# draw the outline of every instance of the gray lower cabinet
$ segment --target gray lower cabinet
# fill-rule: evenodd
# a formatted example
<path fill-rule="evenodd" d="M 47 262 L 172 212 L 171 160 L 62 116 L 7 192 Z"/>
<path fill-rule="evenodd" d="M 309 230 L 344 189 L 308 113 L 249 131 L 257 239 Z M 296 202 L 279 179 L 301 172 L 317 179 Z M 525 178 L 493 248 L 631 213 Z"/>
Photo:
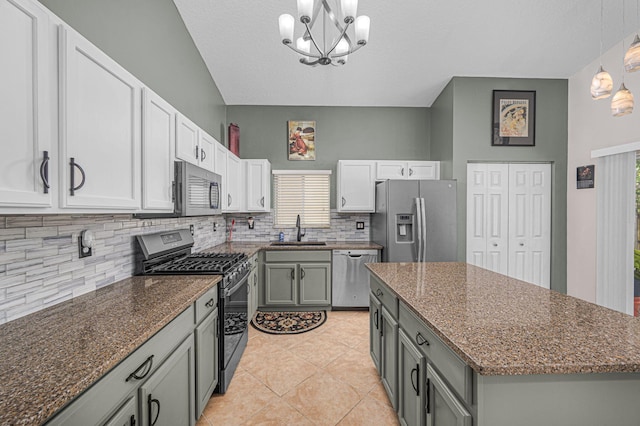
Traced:
<path fill-rule="evenodd" d="M 331 305 L 331 251 L 267 251 L 264 255 L 264 288 L 263 307 L 270 308 L 298 308 L 302 309 L 327 307 Z"/>
<path fill-rule="evenodd" d="M 426 414 L 427 426 L 471 426 L 472 422 L 472 416 L 460 402 L 434 369 L 428 363 L 426 374 L 427 397 L 426 408 Z"/>
<path fill-rule="evenodd" d="M 384 387 L 394 408 L 397 408 L 397 359 L 398 337 L 398 323 L 383 305 L 381 311 L 380 323 L 381 347 L 381 366 L 380 370 L 381 380 Z"/>
<path fill-rule="evenodd" d="M 196 355 L 196 414 L 195 419 L 199 418 L 207 404 L 219 380 L 218 373 L 219 354 L 218 351 L 218 310 L 214 309 L 196 328 L 195 333 Z"/>
<path fill-rule="evenodd" d="M 425 382 L 423 378 L 426 372 L 426 358 L 416 347 L 411 340 L 402 329 L 399 330 L 398 363 L 398 415 L 400 424 L 404 426 L 421 426 L 425 424 Z"/>
<path fill-rule="evenodd" d="M 382 349 L 381 342 L 381 331 L 380 320 L 382 308 L 381 302 L 370 292 L 370 306 L 369 310 L 370 320 L 370 355 L 379 374 L 381 375 L 381 353 Z"/>
<path fill-rule="evenodd" d="M 190 426 L 195 424 L 194 414 L 194 364 L 195 360 L 193 335 L 190 335 L 150 377 L 139 389 L 141 408 L 141 425 L 166 426 Z"/>
<path fill-rule="evenodd" d="M 399 327 L 397 318 L 398 306 L 398 301 L 385 286 L 375 279 L 371 279 L 371 291 L 369 295 L 370 299 L 370 351 L 371 357 L 381 377 L 382 383 L 394 409 L 398 409 L 397 381 L 398 371 L 397 353 L 398 347 L 398 333 Z"/>
<path fill-rule="evenodd" d="M 259 293 L 258 292 L 258 279 L 259 277 L 257 264 L 258 266 L 257 254 L 252 255 L 249 260 L 251 267 L 248 279 L 249 290 L 248 303 L 248 310 L 249 318 L 252 318 L 258 308 Z"/>
<path fill-rule="evenodd" d="M 134 426 L 139 424 L 138 419 L 138 415 L 136 395 L 135 394 L 130 396 L 123 406 L 118 410 L 110 420 L 105 423 L 105 426 Z"/>

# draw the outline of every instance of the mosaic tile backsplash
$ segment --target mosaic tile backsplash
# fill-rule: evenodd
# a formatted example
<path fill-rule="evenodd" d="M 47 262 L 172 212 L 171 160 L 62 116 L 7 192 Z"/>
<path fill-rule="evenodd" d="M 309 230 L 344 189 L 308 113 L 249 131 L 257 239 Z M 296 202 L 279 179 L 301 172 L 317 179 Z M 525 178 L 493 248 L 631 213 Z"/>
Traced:
<path fill-rule="evenodd" d="M 131 276 L 135 273 L 137 245 L 135 235 L 194 226 L 195 252 L 224 242 L 228 239 L 231 222 L 235 218 L 235 225 L 231 236 L 234 241 L 277 241 L 280 230 L 273 228 L 273 215 L 269 213 L 257 213 L 188 218 L 152 219 L 136 219 L 129 215 L 28 215 L 0 216 L 0 324 L 10 321 Z M 317 241 L 333 241 L 340 240 L 369 241 L 369 214 L 339 214 L 331 212 L 331 229 L 307 229 L 304 240 Z M 80 259 L 78 251 L 78 237 L 83 230 L 93 230 L 95 238 L 93 256 Z M 282 229 L 286 240 L 296 240 L 296 228 Z M 248 229 L 247 219 L 253 216 L 255 225 L 253 230 Z M 364 222 L 366 229 L 356 230 L 356 221 Z"/>

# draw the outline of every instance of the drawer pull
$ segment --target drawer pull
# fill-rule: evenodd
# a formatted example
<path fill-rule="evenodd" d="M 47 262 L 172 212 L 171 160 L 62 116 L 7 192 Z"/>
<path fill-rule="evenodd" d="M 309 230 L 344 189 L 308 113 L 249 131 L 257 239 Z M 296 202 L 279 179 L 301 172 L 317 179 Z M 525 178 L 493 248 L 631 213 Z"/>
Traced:
<path fill-rule="evenodd" d="M 417 332 L 416 337 L 416 342 L 419 346 L 423 346 L 421 345 L 426 344 L 426 346 L 428 346 L 430 345 L 429 341 L 422 336 L 420 332 Z"/>
<path fill-rule="evenodd" d="M 153 399 L 151 393 L 148 397 L 148 407 L 149 415 L 148 415 L 150 423 L 151 426 L 154 426 L 158 419 L 160 412 L 160 403 L 158 399 Z M 154 420 L 152 422 L 151 420 L 153 411 L 152 407 L 154 403 L 157 405 L 157 412 Z"/>
<path fill-rule="evenodd" d="M 376 289 L 375 295 L 379 297 L 382 297 L 383 296 L 383 292 L 379 289 Z"/>
<path fill-rule="evenodd" d="M 125 383 L 132 379 L 140 380 L 145 378 L 148 375 L 152 368 L 154 355 L 151 355 L 133 372 L 126 378 Z M 143 374 L 137 374 L 142 370 Z"/>
<path fill-rule="evenodd" d="M 210 300 L 205 303 L 205 305 L 208 309 L 209 308 L 213 307 L 215 302 L 213 298 L 210 299 Z"/>
<path fill-rule="evenodd" d="M 419 396 L 419 373 L 420 367 L 417 363 L 416 368 L 412 369 L 410 375 L 411 383 L 413 388 L 416 392 L 416 396 Z M 414 382 L 413 375 L 414 371 L 416 374 L 416 380 L 417 384 L 415 383 Z"/>

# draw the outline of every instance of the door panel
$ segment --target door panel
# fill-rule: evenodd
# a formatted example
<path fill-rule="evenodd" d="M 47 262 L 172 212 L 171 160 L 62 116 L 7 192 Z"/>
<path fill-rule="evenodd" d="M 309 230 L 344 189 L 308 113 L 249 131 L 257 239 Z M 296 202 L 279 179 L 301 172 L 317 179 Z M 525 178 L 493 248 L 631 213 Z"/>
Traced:
<path fill-rule="evenodd" d="M 457 188 L 456 181 L 446 180 L 424 180 L 419 182 L 420 196 L 424 200 L 426 223 L 426 262 L 457 261 L 457 212 L 456 208 Z"/>

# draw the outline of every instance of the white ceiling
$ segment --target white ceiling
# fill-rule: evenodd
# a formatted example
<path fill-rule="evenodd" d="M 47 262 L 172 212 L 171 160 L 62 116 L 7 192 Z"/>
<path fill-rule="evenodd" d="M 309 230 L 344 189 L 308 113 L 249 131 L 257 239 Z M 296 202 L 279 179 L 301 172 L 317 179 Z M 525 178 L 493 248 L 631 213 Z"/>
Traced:
<path fill-rule="evenodd" d="M 359 0 L 358 14 L 370 15 L 371 32 L 368 44 L 350 57 L 344 67 L 322 66 L 310 67 L 300 64 L 295 53 L 280 43 L 278 16 L 283 13 L 296 14 L 296 0 L 174 0 L 181 15 L 227 105 L 423 106 L 431 105 L 448 81 L 454 76 L 567 78 L 598 57 L 600 42 L 600 0 Z M 604 0 L 604 51 L 622 39 L 622 0 Z M 625 36 L 633 33 L 638 26 L 637 2 L 626 1 Z M 294 39 L 301 35 L 301 24 L 297 21 Z M 605 64 L 605 68 L 614 68 L 622 64 Z"/>

